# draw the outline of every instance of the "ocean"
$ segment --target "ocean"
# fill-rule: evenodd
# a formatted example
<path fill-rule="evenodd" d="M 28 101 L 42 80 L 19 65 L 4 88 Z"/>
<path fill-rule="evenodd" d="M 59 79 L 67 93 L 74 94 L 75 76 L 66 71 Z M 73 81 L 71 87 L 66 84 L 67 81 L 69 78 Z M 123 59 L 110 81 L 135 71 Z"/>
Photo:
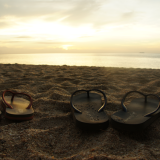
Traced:
<path fill-rule="evenodd" d="M 143 68 L 160 69 L 160 54 L 156 53 L 47 53 L 33 54 L 29 53 L 31 54 L 0 54 L 0 63 L 3 64 L 16 64 L 14 63 L 23 64 L 44 65 L 60 65 L 79 66 L 87 66 L 108 67 L 114 67 L 135 68 Z"/>

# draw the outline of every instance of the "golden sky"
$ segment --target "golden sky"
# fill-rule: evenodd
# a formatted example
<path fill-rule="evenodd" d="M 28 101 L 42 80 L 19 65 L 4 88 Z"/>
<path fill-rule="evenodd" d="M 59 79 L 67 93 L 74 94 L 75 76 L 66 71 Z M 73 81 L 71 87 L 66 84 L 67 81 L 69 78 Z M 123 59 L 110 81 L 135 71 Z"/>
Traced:
<path fill-rule="evenodd" d="M 104 52 L 137 52 L 160 53 L 160 0 L 0 0 L 0 53 L 63 53 L 67 52 L 72 53 L 86 53 L 93 52 L 97 53 Z"/>

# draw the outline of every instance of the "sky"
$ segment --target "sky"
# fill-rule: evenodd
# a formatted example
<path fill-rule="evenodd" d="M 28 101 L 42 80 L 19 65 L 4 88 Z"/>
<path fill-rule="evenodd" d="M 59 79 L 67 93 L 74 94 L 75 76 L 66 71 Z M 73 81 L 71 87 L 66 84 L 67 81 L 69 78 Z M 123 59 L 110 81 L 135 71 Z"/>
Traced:
<path fill-rule="evenodd" d="M 160 0 L 86 0 L 0 0 L 0 53 L 75 53 L 130 53 L 141 52 L 150 53 L 160 53 Z"/>

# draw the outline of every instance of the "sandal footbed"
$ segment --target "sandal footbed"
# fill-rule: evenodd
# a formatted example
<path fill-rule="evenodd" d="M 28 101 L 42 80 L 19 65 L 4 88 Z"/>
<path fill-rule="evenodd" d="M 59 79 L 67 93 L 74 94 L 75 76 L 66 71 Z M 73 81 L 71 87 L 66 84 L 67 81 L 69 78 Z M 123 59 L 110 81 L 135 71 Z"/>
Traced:
<path fill-rule="evenodd" d="M 146 128 L 148 126 L 160 116 L 160 110 L 159 110 L 153 115 L 145 117 L 145 115 L 151 112 L 156 109 L 159 104 L 159 101 L 155 99 L 148 98 L 146 103 L 144 99 L 145 98 L 135 98 L 137 99 L 133 99 L 127 106 L 127 112 L 124 112 L 123 110 L 115 112 L 111 117 L 111 122 L 112 126 L 119 129 L 132 130 L 142 130 Z"/>
<path fill-rule="evenodd" d="M 77 125 L 81 128 L 86 129 L 104 129 L 108 127 L 109 121 L 108 123 L 109 118 L 108 117 L 104 111 L 98 112 L 99 109 L 102 105 L 101 97 L 99 94 L 93 93 L 89 93 L 89 97 L 88 98 L 87 93 L 80 93 L 82 94 L 75 95 L 73 98 L 72 102 L 74 106 L 82 112 L 83 113 L 79 113 L 72 109 L 73 115 L 73 117 L 75 121 L 76 125 Z"/>
<path fill-rule="evenodd" d="M 26 109 L 30 102 L 30 101 L 27 100 L 23 98 L 19 97 L 14 97 L 14 99 L 12 103 L 11 101 L 11 97 L 13 96 L 5 96 L 5 98 L 6 102 L 12 106 L 14 108 L 12 109 L 8 107 L 6 107 L 6 106 L 7 106 L 2 100 L 2 104 L 3 106 L 4 104 L 6 108 L 5 111 L 5 117 L 9 119 L 13 119 L 22 120 L 32 119 L 33 117 L 34 109 L 33 111 L 32 105 L 30 109 Z"/>

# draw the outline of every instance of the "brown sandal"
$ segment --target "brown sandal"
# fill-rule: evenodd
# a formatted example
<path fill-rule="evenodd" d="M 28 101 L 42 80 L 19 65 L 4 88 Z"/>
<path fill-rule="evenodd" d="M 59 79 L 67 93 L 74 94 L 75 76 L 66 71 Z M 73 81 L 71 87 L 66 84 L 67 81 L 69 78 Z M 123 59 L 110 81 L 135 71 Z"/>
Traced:
<path fill-rule="evenodd" d="M 33 119 L 34 109 L 33 111 L 32 104 L 32 99 L 28 94 L 22 93 L 13 92 L 9 90 L 7 90 L 2 93 L 2 99 L 1 103 L 3 108 L 4 108 L 5 113 L 5 117 L 12 120 L 29 120 Z M 12 96 L 5 96 L 5 95 L 7 92 L 12 94 Z M 30 99 L 29 100 L 29 101 L 26 99 L 22 98 L 23 95 L 24 96 Z M 18 94 L 19 96 L 17 96 Z M 19 97 L 20 95 L 21 97 Z"/>

